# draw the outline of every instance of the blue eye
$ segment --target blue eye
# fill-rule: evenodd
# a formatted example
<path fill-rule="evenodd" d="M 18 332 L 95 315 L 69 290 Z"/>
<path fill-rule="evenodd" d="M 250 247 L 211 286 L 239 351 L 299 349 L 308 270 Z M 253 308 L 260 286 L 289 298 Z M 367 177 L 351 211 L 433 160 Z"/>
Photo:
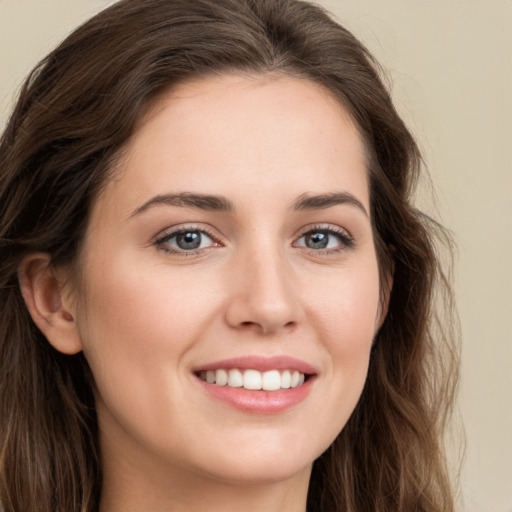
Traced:
<path fill-rule="evenodd" d="M 296 246 L 303 247 L 317 251 L 333 250 L 334 251 L 354 247 L 354 240 L 345 232 L 338 231 L 330 228 L 323 228 L 321 229 L 313 229 L 303 234 L 296 242 Z"/>
<path fill-rule="evenodd" d="M 183 229 L 168 234 L 158 240 L 157 245 L 162 247 L 164 250 L 175 253 L 180 252 L 192 252 L 215 245 L 215 243 L 211 237 L 204 231 L 196 229 Z"/>

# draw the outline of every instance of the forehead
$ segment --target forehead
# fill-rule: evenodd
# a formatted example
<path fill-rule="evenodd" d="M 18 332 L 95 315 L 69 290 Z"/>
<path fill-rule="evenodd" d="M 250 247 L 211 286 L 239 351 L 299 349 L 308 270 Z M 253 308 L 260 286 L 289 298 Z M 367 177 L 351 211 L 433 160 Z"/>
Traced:
<path fill-rule="evenodd" d="M 118 178 L 107 185 L 107 194 L 121 195 L 130 203 L 142 202 L 152 194 L 167 192 L 200 191 L 205 193 L 242 196 L 259 190 L 263 197 L 276 192 L 295 194 L 337 191 L 341 188 L 351 187 L 369 211 L 366 173 L 366 154 L 363 142 L 351 117 L 331 93 L 321 86 L 308 80 L 274 75 L 226 75 L 206 78 L 183 84 L 160 96 L 140 121 L 132 137 L 125 148 L 118 167 Z"/>

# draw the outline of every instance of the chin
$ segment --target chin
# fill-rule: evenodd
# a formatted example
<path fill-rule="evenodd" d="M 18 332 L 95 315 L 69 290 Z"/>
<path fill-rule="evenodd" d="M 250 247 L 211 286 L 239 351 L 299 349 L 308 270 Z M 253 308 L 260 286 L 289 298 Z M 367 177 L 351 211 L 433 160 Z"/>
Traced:
<path fill-rule="evenodd" d="M 308 479 L 315 459 L 323 453 L 327 446 L 316 446 L 303 442 L 290 443 L 287 439 L 281 441 L 275 440 L 262 440 L 251 445 L 247 444 L 241 449 L 231 448 L 224 453 L 212 453 L 207 459 L 203 459 L 197 466 L 210 478 L 226 483 L 242 485 L 267 485 L 285 481 L 301 475 Z"/>
<path fill-rule="evenodd" d="M 297 477 L 301 475 L 308 479 L 312 468 L 312 462 L 297 461 L 293 459 L 286 460 L 272 461 L 273 462 L 256 460 L 236 463 L 231 462 L 230 465 L 220 468 L 212 468 L 207 474 L 208 478 L 230 485 L 250 486 L 269 485 L 280 483 Z"/>

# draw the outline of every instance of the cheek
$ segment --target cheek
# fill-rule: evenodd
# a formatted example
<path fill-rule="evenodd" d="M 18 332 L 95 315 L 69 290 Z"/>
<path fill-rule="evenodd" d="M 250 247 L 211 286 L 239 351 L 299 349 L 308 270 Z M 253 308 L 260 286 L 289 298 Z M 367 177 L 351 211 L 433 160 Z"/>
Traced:
<path fill-rule="evenodd" d="M 183 339 L 176 333 L 191 334 L 197 324 L 207 299 L 202 292 L 189 285 L 190 280 L 178 273 L 169 276 L 165 266 L 156 264 L 148 267 L 126 258 L 118 257 L 115 265 L 109 265 L 108 261 L 90 265 L 96 270 L 90 273 L 84 318 L 87 322 L 85 338 L 95 345 L 95 338 L 108 336 L 107 344 L 113 346 L 119 344 L 127 349 L 139 347 L 145 353 L 148 345 L 163 342 L 171 347 L 176 347 L 176 343 L 168 343 L 173 338 Z"/>
<path fill-rule="evenodd" d="M 329 362 L 326 375 L 331 384 L 330 391 L 333 400 L 326 402 L 323 414 L 331 420 L 331 432 L 335 437 L 346 423 L 357 403 L 361 394 L 366 380 L 371 349 L 378 325 L 379 311 L 379 297 L 378 272 L 376 264 L 367 266 L 365 271 L 358 272 L 356 268 L 346 272 L 338 279 L 331 281 L 324 294 L 316 296 L 316 308 L 315 325 Z"/>
<path fill-rule="evenodd" d="M 323 334 L 319 337 L 329 344 L 329 352 L 334 355 L 343 352 L 354 354 L 367 351 L 375 335 L 379 321 L 379 314 L 380 292 L 377 262 L 373 258 L 366 264 L 343 269 L 339 273 L 325 277 L 323 286 L 316 286 L 314 296 L 310 296 L 311 308 L 314 308 L 317 327 Z"/>
<path fill-rule="evenodd" d="M 144 266 L 121 255 L 116 259 L 115 265 L 107 261 L 91 262 L 88 278 L 87 294 L 84 301 L 85 307 L 80 323 L 84 352 L 93 372 L 98 388 L 107 394 L 115 393 L 115 388 L 133 388 L 133 392 L 151 394 L 151 387 L 157 378 L 168 380 L 181 378 L 178 373 L 170 370 L 177 368 L 180 362 L 197 340 L 212 302 L 205 294 L 191 286 L 189 278 L 178 275 L 169 276 L 163 265 Z"/>
<path fill-rule="evenodd" d="M 144 439 L 165 439 L 161 424 L 171 424 L 187 408 L 186 395 L 172 393 L 173 389 L 187 389 L 186 359 L 189 352 L 197 343 L 204 328 L 204 320 L 213 307 L 211 297 L 189 285 L 191 277 L 176 275 L 170 276 L 162 265 L 144 266 L 120 255 L 114 265 L 106 261 L 90 265 L 90 269 L 102 269 L 89 272 L 87 295 L 84 299 L 85 306 L 80 323 L 85 356 L 91 368 L 95 380 L 98 414 L 103 432 L 117 431 L 117 423 L 125 426 L 128 432 L 139 435 L 145 431 Z"/>

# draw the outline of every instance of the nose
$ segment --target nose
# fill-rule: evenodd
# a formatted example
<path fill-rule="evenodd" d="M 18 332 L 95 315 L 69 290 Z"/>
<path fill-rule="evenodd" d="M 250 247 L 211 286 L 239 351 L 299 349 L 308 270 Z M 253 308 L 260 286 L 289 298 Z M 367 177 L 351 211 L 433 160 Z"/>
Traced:
<path fill-rule="evenodd" d="M 294 275 L 290 264 L 286 261 L 286 257 L 277 251 L 272 252 L 261 248 L 254 251 L 251 256 L 241 257 L 230 269 L 230 293 L 225 313 L 226 322 L 233 328 L 256 332 L 260 334 L 267 335 L 281 331 L 292 331 L 301 320 L 302 314 L 297 292 L 297 281 Z"/>

